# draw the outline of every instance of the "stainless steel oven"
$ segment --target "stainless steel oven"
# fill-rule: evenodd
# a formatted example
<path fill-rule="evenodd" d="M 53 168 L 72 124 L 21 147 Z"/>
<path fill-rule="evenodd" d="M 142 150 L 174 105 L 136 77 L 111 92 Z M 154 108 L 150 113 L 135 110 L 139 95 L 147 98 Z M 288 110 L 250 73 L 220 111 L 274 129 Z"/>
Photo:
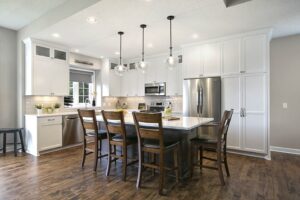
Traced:
<path fill-rule="evenodd" d="M 158 83 L 146 83 L 145 86 L 145 96 L 165 96 L 166 94 L 166 84 L 165 82 L 162 82 Z"/>

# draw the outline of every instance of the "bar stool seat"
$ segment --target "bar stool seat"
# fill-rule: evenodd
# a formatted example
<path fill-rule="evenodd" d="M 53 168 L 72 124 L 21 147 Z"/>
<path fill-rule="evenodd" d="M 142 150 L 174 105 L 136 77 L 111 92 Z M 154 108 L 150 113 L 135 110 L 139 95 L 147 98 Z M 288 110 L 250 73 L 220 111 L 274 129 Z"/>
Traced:
<path fill-rule="evenodd" d="M 98 130 L 97 135 L 98 133 L 98 138 L 105 139 L 107 138 L 107 134 L 105 130 Z M 86 132 L 87 136 L 95 136 L 95 132 L 87 132 L 87 134 Z"/>
<path fill-rule="evenodd" d="M 16 157 L 17 155 L 17 151 L 21 149 L 23 153 L 24 151 L 25 153 L 24 141 L 23 143 L 23 138 L 22 134 L 24 130 L 24 128 L 0 128 L 0 134 L 3 134 L 3 146 L 1 150 L 2 150 L 4 155 L 6 152 L 6 134 L 10 134 L 10 133 L 14 134 L 14 153 Z M 19 133 L 20 143 L 17 142 L 17 137 Z M 16 146 L 19 144 L 21 144 L 21 147 L 19 148 Z"/>
<path fill-rule="evenodd" d="M 143 145 L 144 147 L 151 148 L 155 148 L 159 149 L 160 147 L 159 141 L 157 140 L 145 139 Z M 164 141 L 164 147 L 166 150 L 171 149 L 177 145 L 179 145 L 179 141 Z"/>

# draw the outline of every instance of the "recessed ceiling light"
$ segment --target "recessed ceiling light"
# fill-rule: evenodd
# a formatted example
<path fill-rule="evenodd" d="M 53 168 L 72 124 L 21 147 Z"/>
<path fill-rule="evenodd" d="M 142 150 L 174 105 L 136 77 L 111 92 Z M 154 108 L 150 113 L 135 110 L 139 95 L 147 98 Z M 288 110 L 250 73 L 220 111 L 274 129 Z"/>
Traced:
<path fill-rule="evenodd" d="M 148 48 L 152 48 L 153 46 L 153 44 L 152 43 L 148 43 L 147 46 Z"/>
<path fill-rule="evenodd" d="M 98 22 L 97 21 L 96 17 L 91 16 L 87 18 L 87 22 L 90 24 L 94 24 Z"/>
<path fill-rule="evenodd" d="M 105 56 L 100 56 L 100 59 L 103 59 L 104 57 Z"/>
<path fill-rule="evenodd" d="M 57 33 L 53 33 L 52 36 L 56 38 L 59 38 L 61 36 Z"/>
<path fill-rule="evenodd" d="M 192 38 L 197 39 L 199 37 L 198 34 L 196 34 L 196 33 L 192 35 Z"/>
<path fill-rule="evenodd" d="M 114 53 L 117 55 L 119 55 L 121 53 L 117 51 L 117 52 Z"/>
<path fill-rule="evenodd" d="M 77 53 L 79 52 L 79 49 L 77 49 L 73 50 Z"/>

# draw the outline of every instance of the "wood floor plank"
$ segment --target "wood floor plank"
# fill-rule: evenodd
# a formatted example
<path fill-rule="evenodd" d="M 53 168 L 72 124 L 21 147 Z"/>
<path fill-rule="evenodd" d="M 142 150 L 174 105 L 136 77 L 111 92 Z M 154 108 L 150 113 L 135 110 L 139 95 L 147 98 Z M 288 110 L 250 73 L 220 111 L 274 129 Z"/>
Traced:
<path fill-rule="evenodd" d="M 15 157 L 10 153 L 4 156 L 0 153 L 0 199 L 20 199 L 24 200 L 41 199 L 70 199 L 74 200 L 81 199 L 98 199 L 129 200 L 134 199 L 159 200 L 170 199 L 183 200 L 187 199 L 212 200 L 250 200 L 255 199 L 272 200 L 276 199 L 281 200 L 296 200 L 300 199 L 300 156 L 278 153 L 272 153 L 272 161 L 256 158 L 232 154 L 229 154 L 228 159 L 231 176 L 225 179 L 226 185 L 221 187 L 218 175 L 216 171 L 204 169 L 201 173 L 199 168 L 196 168 L 193 179 L 184 181 L 177 185 L 165 196 L 158 195 L 158 175 L 152 177 L 150 172 L 146 172 L 142 184 L 142 189 L 136 190 L 135 185 L 137 174 L 137 166 L 130 166 L 128 169 L 128 181 L 122 182 L 122 163 L 118 161 L 116 166 L 112 165 L 111 173 L 109 177 L 104 176 L 107 162 L 105 157 L 99 163 L 98 172 L 93 172 L 93 157 L 89 156 L 86 161 L 85 169 L 81 169 L 81 147 L 72 148 L 35 157 L 30 155 L 19 155 L 19 157 Z M 172 184 L 174 178 L 167 178 L 167 186 Z"/>

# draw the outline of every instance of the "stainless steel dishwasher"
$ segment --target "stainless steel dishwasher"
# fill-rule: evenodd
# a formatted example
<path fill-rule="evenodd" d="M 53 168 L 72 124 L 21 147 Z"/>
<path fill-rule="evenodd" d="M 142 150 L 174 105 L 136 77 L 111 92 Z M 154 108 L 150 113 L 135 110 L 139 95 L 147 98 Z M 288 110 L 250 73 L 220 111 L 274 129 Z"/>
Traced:
<path fill-rule="evenodd" d="M 79 116 L 75 114 L 73 115 L 69 115 L 63 116 L 63 136 L 62 134 L 63 140 L 62 139 L 63 146 L 65 146 L 77 144 L 83 142 L 83 131 Z"/>

